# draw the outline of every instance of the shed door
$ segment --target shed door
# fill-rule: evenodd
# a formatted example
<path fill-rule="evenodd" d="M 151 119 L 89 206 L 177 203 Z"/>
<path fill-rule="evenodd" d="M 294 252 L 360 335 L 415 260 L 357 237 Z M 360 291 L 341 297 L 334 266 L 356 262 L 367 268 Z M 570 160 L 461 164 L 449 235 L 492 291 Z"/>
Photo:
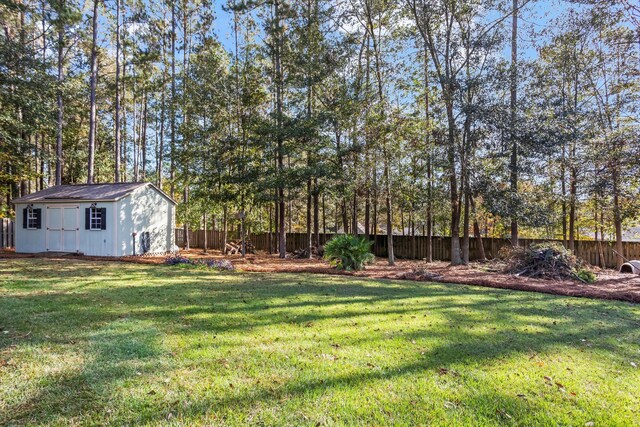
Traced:
<path fill-rule="evenodd" d="M 47 208 L 47 251 L 77 252 L 79 249 L 79 206 L 56 206 Z"/>

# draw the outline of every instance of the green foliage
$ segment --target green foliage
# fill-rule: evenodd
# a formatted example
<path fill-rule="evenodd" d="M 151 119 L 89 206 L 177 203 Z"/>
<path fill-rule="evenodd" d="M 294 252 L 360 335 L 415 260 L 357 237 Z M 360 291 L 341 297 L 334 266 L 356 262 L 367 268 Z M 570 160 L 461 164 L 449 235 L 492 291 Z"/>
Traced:
<path fill-rule="evenodd" d="M 582 269 L 578 269 L 575 274 L 579 279 L 587 283 L 594 283 L 596 280 L 596 275 L 590 270 L 583 268 Z"/>
<path fill-rule="evenodd" d="M 339 235 L 332 238 L 324 247 L 324 257 L 329 260 L 331 264 L 342 270 L 355 271 L 364 269 L 366 264 L 373 262 L 374 256 L 370 251 L 372 243 L 363 237 L 348 235 Z"/>

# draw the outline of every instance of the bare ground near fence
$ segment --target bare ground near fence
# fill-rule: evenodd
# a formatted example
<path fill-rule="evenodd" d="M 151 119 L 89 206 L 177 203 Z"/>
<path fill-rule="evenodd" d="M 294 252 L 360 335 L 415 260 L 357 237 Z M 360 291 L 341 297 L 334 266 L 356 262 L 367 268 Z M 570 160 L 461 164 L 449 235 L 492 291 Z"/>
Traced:
<path fill-rule="evenodd" d="M 609 268 L 616 268 L 615 241 L 597 241 L 581 240 L 575 242 L 574 253 L 580 258 L 592 265 Z M 401 259 L 421 260 L 427 258 L 427 246 L 428 240 L 426 236 L 405 236 L 399 235 L 394 237 L 394 255 Z M 444 237 L 434 236 L 432 240 L 432 248 L 433 260 L 442 261 L 450 261 L 450 237 Z M 249 235 L 254 248 L 263 252 L 275 251 L 275 244 L 277 237 L 274 233 L 260 233 Z M 508 239 L 500 238 L 482 238 L 486 258 L 491 259 L 497 258 L 500 249 L 511 244 Z M 287 252 L 291 252 L 308 247 L 308 238 L 306 233 L 287 233 Z M 379 257 L 387 257 L 387 235 L 378 235 L 369 237 L 373 241 L 372 252 Z M 219 231 L 207 230 L 207 248 L 222 250 L 223 233 Z M 640 242 L 624 242 L 624 256 L 629 259 L 640 259 Z M 189 231 L 190 248 L 204 248 L 205 232 L 201 231 Z M 477 239 L 470 239 L 470 260 L 479 260 L 479 247 Z M 519 245 L 525 247 L 537 243 L 551 241 L 563 243 L 559 240 L 539 239 L 519 239 Z M 175 237 L 178 247 L 184 247 L 184 229 L 176 229 Z M 320 233 L 320 245 L 332 238 L 333 234 Z M 229 234 L 228 240 L 234 240 L 239 237 L 235 234 Z"/>

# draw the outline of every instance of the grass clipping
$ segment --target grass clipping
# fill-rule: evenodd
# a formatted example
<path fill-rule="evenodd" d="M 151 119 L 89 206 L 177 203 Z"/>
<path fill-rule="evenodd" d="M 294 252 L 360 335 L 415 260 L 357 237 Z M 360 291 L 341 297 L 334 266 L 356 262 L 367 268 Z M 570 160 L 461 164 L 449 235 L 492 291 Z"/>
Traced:
<path fill-rule="evenodd" d="M 562 245 L 557 243 L 547 242 L 530 245 L 530 247 L 505 247 L 500 250 L 499 257 L 507 263 L 505 271 L 514 275 L 551 280 L 576 280 L 585 283 L 593 283 L 596 277 L 587 264 Z"/>

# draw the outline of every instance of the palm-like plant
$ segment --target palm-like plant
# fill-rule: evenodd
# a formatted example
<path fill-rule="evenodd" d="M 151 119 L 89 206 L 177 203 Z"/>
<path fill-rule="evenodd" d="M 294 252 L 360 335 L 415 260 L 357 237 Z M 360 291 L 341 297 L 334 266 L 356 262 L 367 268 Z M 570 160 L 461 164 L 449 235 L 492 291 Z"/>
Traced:
<path fill-rule="evenodd" d="M 365 264 L 372 263 L 375 258 L 370 249 L 373 242 L 366 240 L 365 238 L 351 235 L 340 235 L 334 237 L 324 245 L 324 257 L 333 265 L 338 269 L 350 271 L 355 271 L 365 269 Z"/>

